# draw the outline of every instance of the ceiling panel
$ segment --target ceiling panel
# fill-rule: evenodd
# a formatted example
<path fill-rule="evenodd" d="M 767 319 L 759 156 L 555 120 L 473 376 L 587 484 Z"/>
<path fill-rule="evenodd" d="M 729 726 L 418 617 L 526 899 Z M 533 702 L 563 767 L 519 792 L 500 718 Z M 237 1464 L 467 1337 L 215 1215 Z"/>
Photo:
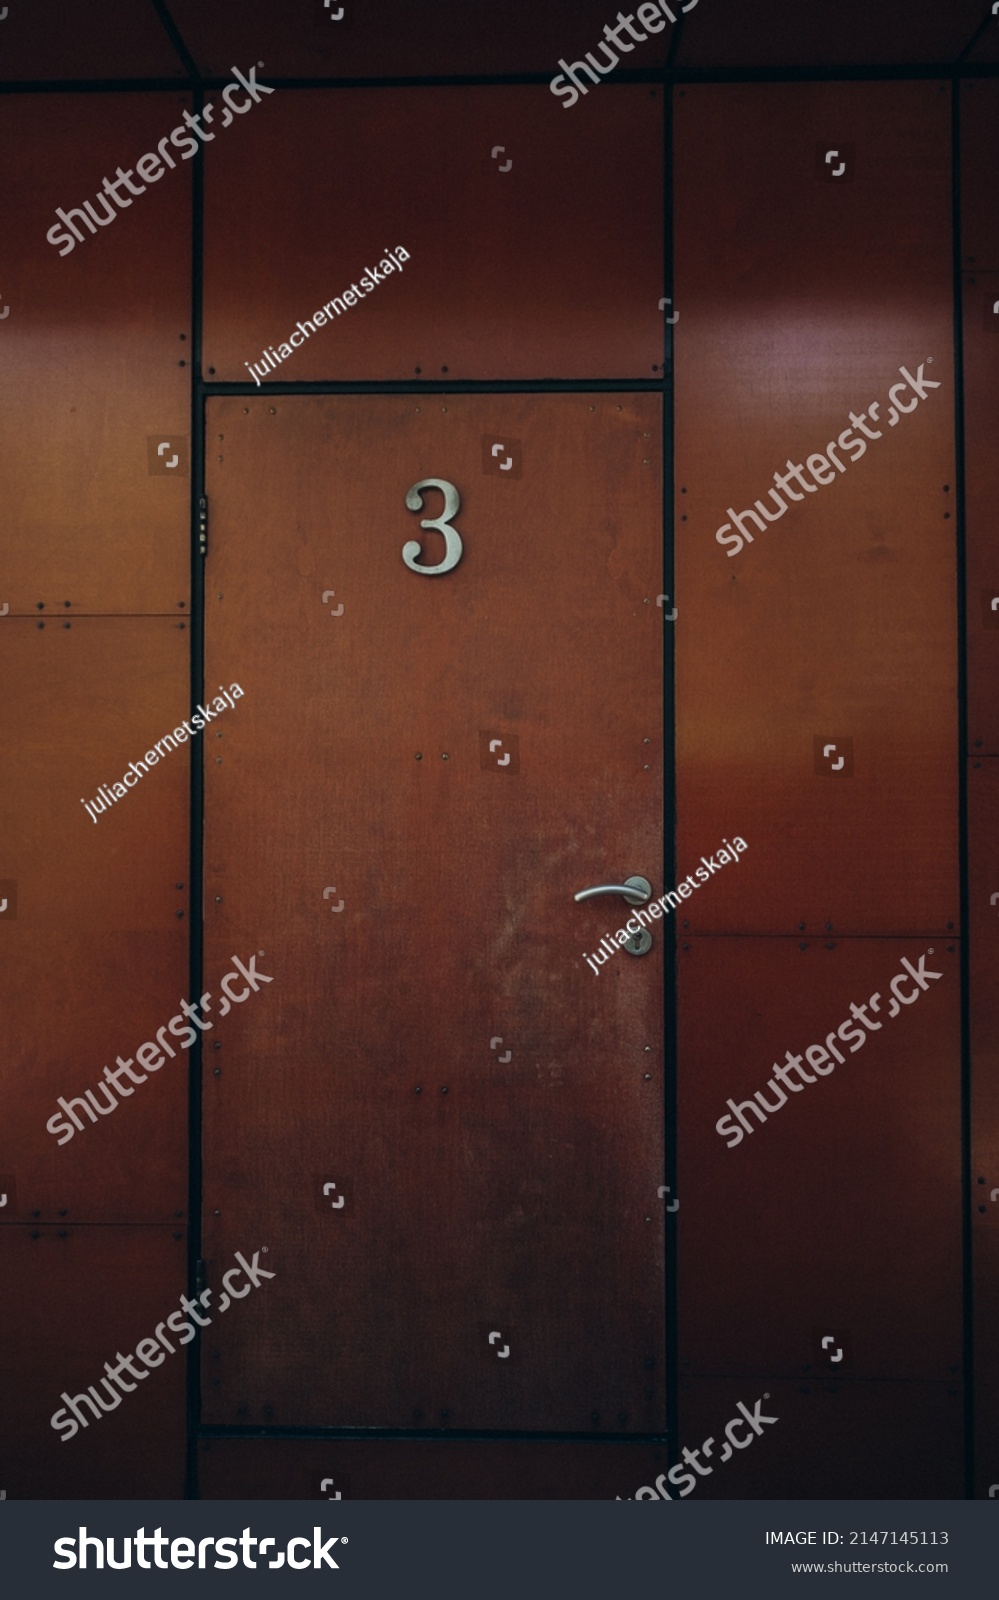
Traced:
<path fill-rule="evenodd" d="M 146 0 L 101 0 L 99 13 L 85 0 L 10 0 L 0 27 L 0 81 L 142 78 L 176 78 L 184 76 L 183 66 L 154 7 Z"/>
<path fill-rule="evenodd" d="M 571 8 L 561 0 L 511 0 L 505 5 L 477 9 L 473 20 L 466 0 L 437 0 L 431 5 L 413 6 L 409 0 L 330 0 L 301 0 L 292 8 L 275 7 L 270 0 L 204 5 L 202 0 L 172 0 L 171 13 L 203 73 L 216 76 L 261 59 L 271 77 L 418 77 L 468 73 L 557 72 L 559 57 L 572 61 L 595 48 L 614 12 L 607 0 L 575 0 Z M 654 68 L 663 65 L 674 29 L 664 16 L 665 30 L 643 42 L 633 42 L 623 61 L 631 68 Z"/>
<path fill-rule="evenodd" d="M 949 0 L 948 5 L 914 5 L 897 0 L 810 0 L 806 5 L 797 0 L 704 0 L 686 18 L 675 65 L 682 68 L 733 68 L 883 64 L 935 64 L 955 61 L 972 38 L 990 9 L 984 0 Z"/>

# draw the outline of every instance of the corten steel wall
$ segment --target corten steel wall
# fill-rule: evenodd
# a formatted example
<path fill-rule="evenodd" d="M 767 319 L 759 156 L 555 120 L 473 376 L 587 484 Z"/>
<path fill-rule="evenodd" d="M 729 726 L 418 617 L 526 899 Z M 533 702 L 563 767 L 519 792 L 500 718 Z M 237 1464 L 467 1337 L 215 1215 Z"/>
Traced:
<path fill-rule="evenodd" d="M 955 482 L 949 85 L 926 83 L 682 87 L 675 96 L 676 301 L 683 310 L 676 371 L 676 589 L 684 626 L 677 628 L 677 790 L 679 871 L 721 834 L 741 831 L 752 848 L 682 920 L 679 965 L 679 1436 L 690 1445 L 723 1426 L 734 1399 L 772 1395 L 765 1409 L 781 1419 L 744 1459 L 700 1484 L 703 1495 L 962 1494 L 962 1265 Z M 752 543 L 722 546 L 743 510 L 766 496 L 776 472 L 834 448 L 852 413 L 872 417 L 866 456 L 840 446 L 843 472 L 819 461 L 815 483 L 763 530 L 744 520 Z M 774 1063 L 818 1043 L 878 991 L 881 1021 L 834 1074 L 786 1093 L 766 1088 Z M 888 1020 L 889 981 L 930 947 L 936 978 L 916 1007 Z M 760 1089 L 776 1109 L 731 1146 L 715 1122 Z M 892 422 L 889 393 L 902 365 L 941 384 L 916 407 Z M 935 1417 L 934 1450 L 913 1462 L 904 1444 Z"/>
<path fill-rule="evenodd" d="M 999 405 L 999 219 L 995 198 L 999 167 L 999 84 L 979 82 L 962 86 L 962 263 L 965 430 L 967 449 L 967 556 L 966 560 L 968 899 L 970 951 L 970 1035 L 972 1070 L 972 1211 L 974 1236 L 976 1424 L 976 1495 L 984 1498 L 999 1480 L 999 1102 L 999 998 L 995 976 L 999 945 L 999 586 L 999 542 L 996 531 L 999 465 L 995 444 Z"/>
<path fill-rule="evenodd" d="M 190 179 L 180 171 L 62 259 L 45 237 L 57 206 L 76 207 L 99 190 L 101 175 L 153 146 L 191 97 L 162 93 L 114 97 L 70 94 L 7 97 L 0 105 L 5 148 L 19 153 L 5 168 L 4 385 L 0 403 L 5 540 L 0 647 L 4 693 L 0 714 L 8 774 L 0 799 L 4 1043 L 0 1160 L 3 1348 L 10 1378 L 0 1439 L 0 1478 L 8 1496 L 178 1496 L 184 1483 L 184 1356 L 70 1441 L 48 1426 L 61 1392 L 80 1393 L 174 1308 L 186 1282 L 187 1062 L 178 1058 L 93 1125 L 78 1108 L 83 1128 L 61 1146 L 45 1125 L 59 1105 L 95 1087 L 117 1055 L 126 1060 L 174 1014 L 188 986 L 188 753 L 179 749 L 94 822 L 83 807 L 182 719 L 189 707 L 189 476 L 183 465 L 189 428 Z M 150 471 L 150 442 L 170 441 L 180 452 L 174 474 Z"/>
<path fill-rule="evenodd" d="M 999 255 L 993 201 L 999 98 L 991 83 L 963 87 L 963 339 L 968 486 L 966 751 L 958 751 L 957 530 L 949 86 L 927 82 L 676 89 L 676 511 L 678 872 L 738 832 L 751 849 L 691 904 L 678 929 L 679 1054 L 665 1063 L 680 1096 L 679 1406 L 669 1443 L 201 1438 L 198 1458 L 203 1495 L 628 1495 L 762 1394 L 779 1424 L 697 1487 L 715 1496 L 955 1496 L 963 1491 L 958 770 L 967 758 L 979 1496 L 999 1474 L 991 1443 L 999 1411 L 992 1189 L 999 1186 L 995 1096 L 996 794 L 994 428 Z M 0 937 L 6 945 L 0 1241 L 8 1256 L 4 1346 L 18 1385 L 0 1443 L 7 1496 L 180 1494 L 184 1422 L 182 1354 L 112 1414 L 63 1445 L 47 1417 L 174 1309 L 186 1281 L 186 1062 L 179 1058 L 63 1149 L 44 1128 L 59 1095 L 78 1096 L 166 1021 L 187 994 L 188 752 L 178 750 L 94 826 L 81 806 L 188 711 L 190 425 L 192 175 L 181 167 L 64 260 L 44 239 L 55 210 L 96 194 L 101 174 L 153 147 L 192 99 L 179 93 L 10 96 L 0 111 L 20 161 L 4 180 L 12 233 L 4 263 L 3 493 L 13 528 L 3 579 L 4 750 L 17 750 L 16 781 L 4 791 Z M 281 382 L 468 380 L 659 380 L 662 87 L 605 85 L 569 115 L 542 116 L 543 88 L 284 89 L 207 151 L 202 374 L 208 385 L 249 380 L 244 367 L 389 244 L 412 250 L 404 310 L 382 284 L 367 322 L 355 310 L 277 369 Z M 713 1129 L 726 1104 L 765 1087 L 774 1060 L 815 1042 L 932 945 L 940 981 L 731 1151 Z M 714 530 L 765 493 L 775 470 L 825 447 L 877 398 L 884 432 L 863 457 L 729 559 Z M 894 428 L 884 426 L 889 386 L 928 360 L 937 388 Z M 823 743 L 852 740 L 848 770 L 822 767 Z M 149 471 L 159 442 L 179 447 L 176 473 Z M 428 172 L 446 200 L 444 221 L 425 202 Z M 487 151 L 503 137 L 514 167 L 502 175 Z M 851 165 L 838 182 L 822 157 L 835 147 Z M 136 72 L 154 46 L 135 34 Z M 602 20 L 586 11 L 585 49 Z M 241 1029 L 270 1028 L 248 1008 Z"/>

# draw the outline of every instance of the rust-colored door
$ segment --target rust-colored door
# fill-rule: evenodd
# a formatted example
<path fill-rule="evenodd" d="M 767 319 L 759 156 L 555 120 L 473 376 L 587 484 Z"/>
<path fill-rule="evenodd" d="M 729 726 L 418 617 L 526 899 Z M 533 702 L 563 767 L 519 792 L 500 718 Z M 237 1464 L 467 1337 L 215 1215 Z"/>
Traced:
<path fill-rule="evenodd" d="M 620 947 L 601 965 L 583 960 L 632 915 L 621 895 L 574 903 L 575 891 L 643 874 L 662 895 L 661 401 L 652 394 L 213 398 L 208 406 L 210 542 L 206 573 L 206 682 L 244 690 L 206 736 L 205 987 L 255 952 L 259 988 L 217 1020 L 203 1081 L 206 1281 L 213 1284 L 237 1250 L 275 1274 L 206 1332 L 203 1417 L 205 1424 L 654 1433 L 664 1429 L 662 924 L 642 957 Z M 407 509 L 407 492 L 427 478 L 455 486 L 460 562 L 431 575 L 455 540 L 419 525 L 442 514 L 442 491 L 425 487 L 422 511 Z M 414 571 L 402 551 L 415 538 L 423 549 Z"/>

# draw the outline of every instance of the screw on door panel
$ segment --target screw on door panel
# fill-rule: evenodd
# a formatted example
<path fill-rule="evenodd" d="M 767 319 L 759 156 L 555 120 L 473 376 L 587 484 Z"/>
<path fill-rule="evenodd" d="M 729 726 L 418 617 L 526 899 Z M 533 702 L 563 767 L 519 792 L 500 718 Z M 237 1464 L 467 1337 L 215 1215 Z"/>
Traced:
<path fill-rule="evenodd" d="M 490 1049 L 495 1050 L 497 1046 L 502 1044 L 503 1040 L 502 1036 L 494 1036 L 490 1041 Z M 504 1055 L 497 1057 L 501 1064 L 505 1064 L 511 1060 L 513 1051 L 507 1050 Z"/>

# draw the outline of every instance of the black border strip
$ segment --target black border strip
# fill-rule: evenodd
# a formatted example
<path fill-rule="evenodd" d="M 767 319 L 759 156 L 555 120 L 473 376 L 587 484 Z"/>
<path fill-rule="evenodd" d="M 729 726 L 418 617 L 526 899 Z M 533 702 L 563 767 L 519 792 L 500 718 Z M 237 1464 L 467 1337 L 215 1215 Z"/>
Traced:
<path fill-rule="evenodd" d="M 199 548 L 199 501 L 205 493 L 205 401 L 202 374 L 204 225 L 204 146 L 200 146 L 192 171 L 192 277 L 190 349 L 191 379 L 190 461 L 191 465 L 191 705 L 201 702 L 204 693 L 205 563 Z M 190 961 L 189 994 L 203 994 L 204 924 L 204 782 L 205 740 L 200 740 L 196 754 L 192 752 L 190 779 Z M 202 1251 L 203 1174 L 202 1169 L 203 1036 L 200 1030 L 189 1056 L 189 1169 L 188 1272 L 189 1294 L 196 1295 L 198 1266 Z M 187 1383 L 187 1440 L 185 1498 L 199 1499 L 197 1446 L 201 1412 L 201 1332 L 188 1348 Z M 204 92 L 198 89 L 194 95 L 194 113 L 199 116 L 204 106 Z"/>
<path fill-rule="evenodd" d="M 621 84 L 672 85 L 730 83 L 868 82 L 999 78 L 999 63 L 937 63 L 928 64 L 859 66 L 855 65 L 794 67 L 725 68 L 719 67 L 618 71 L 610 81 Z M 354 78 L 316 77 L 278 77 L 264 72 L 270 87 L 297 90 L 319 89 L 326 90 L 507 86 L 544 85 L 551 83 L 551 73 L 467 74 Z M 224 88 L 231 80 L 231 74 L 202 77 L 179 74 L 175 77 L 26 80 L 0 79 L 0 93 L 92 93 L 152 91 L 166 89 L 215 90 Z"/>
<path fill-rule="evenodd" d="M 678 1298 L 678 1215 L 665 1208 L 677 1198 L 677 1112 L 678 1096 L 677 1007 L 678 990 L 676 917 L 662 919 L 663 955 L 663 1098 L 665 1181 L 670 1185 L 668 1197 L 664 1196 L 665 1279 L 666 1409 L 670 1467 L 679 1459 L 679 1403 Z M 676 624 L 664 620 L 662 685 L 663 701 L 663 862 L 665 877 L 663 889 L 676 883 L 676 743 L 675 654 Z M 674 552 L 676 495 L 674 448 L 675 396 L 675 325 L 670 325 L 663 310 L 666 353 L 663 390 L 663 456 L 664 580 L 670 582 L 669 607 L 678 609 Z M 672 86 L 664 86 L 663 174 L 664 286 L 671 291 L 671 312 L 676 315 L 673 242 L 675 228 L 673 168 L 675 95 Z"/>
<path fill-rule="evenodd" d="M 974 1292 L 972 1162 L 971 1034 L 969 891 L 967 599 L 966 545 L 966 454 L 963 328 L 963 307 L 961 83 L 956 73 L 951 86 L 953 285 L 954 307 L 954 368 L 956 594 L 958 814 L 960 916 L 960 980 L 962 1263 L 964 1314 L 963 1343 L 963 1401 L 965 1432 L 965 1498 L 975 1498 Z"/>
<path fill-rule="evenodd" d="M 570 380 L 511 379 L 507 380 L 399 380 L 309 381 L 298 383 L 266 383 L 261 386 L 237 382 L 200 383 L 200 388 L 206 397 L 232 396 L 241 397 L 376 394 L 417 396 L 421 393 L 440 394 L 463 394 L 572 393 L 663 392 L 663 379 L 592 379 L 582 378 Z"/>

